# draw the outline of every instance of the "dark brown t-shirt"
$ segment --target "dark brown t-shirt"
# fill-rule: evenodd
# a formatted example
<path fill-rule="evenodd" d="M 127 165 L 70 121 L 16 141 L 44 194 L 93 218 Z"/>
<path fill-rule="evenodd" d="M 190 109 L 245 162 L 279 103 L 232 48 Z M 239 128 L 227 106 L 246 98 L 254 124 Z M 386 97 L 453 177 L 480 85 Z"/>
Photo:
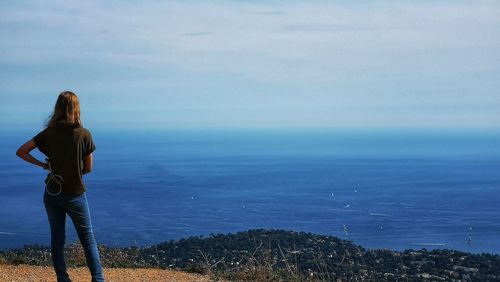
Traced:
<path fill-rule="evenodd" d="M 95 150 L 95 148 L 90 131 L 81 127 L 74 128 L 70 127 L 64 128 L 57 128 L 49 127 L 37 134 L 33 139 L 38 149 L 49 158 L 54 173 L 60 175 L 63 179 L 62 192 L 66 194 L 75 195 L 79 195 L 86 191 L 82 176 L 82 172 L 84 165 L 84 158 Z"/>

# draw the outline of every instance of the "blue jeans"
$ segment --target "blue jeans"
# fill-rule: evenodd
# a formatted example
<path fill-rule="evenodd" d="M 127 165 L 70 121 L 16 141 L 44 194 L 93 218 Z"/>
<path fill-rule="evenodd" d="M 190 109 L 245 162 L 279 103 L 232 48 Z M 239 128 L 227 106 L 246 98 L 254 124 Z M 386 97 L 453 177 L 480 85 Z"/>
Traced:
<path fill-rule="evenodd" d="M 44 198 L 44 202 L 50 224 L 51 236 L 51 252 L 53 261 L 53 265 L 57 276 L 57 281 L 71 281 L 67 272 L 66 264 L 64 258 L 65 232 L 65 227 L 66 213 L 70 217 L 76 230 L 85 254 L 86 260 L 92 276 L 92 281 L 104 281 L 101 264 L 96 242 L 93 234 L 89 210 L 86 195 L 85 193 L 77 196 L 67 195 L 62 193 L 56 196 L 50 196 L 45 191 Z"/>

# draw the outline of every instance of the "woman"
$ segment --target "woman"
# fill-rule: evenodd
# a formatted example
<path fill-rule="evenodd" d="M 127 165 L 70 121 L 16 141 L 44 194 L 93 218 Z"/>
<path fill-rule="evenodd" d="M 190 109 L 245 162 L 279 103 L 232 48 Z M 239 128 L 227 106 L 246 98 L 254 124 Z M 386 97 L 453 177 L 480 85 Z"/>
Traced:
<path fill-rule="evenodd" d="M 49 170 L 49 174 L 46 180 L 46 187 L 44 195 L 44 203 L 50 224 L 51 236 L 51 251 L 54 267 L 57 277 L 57 281 L 70 281 L 64 258 L 65 232 L 66 213 L 71 218 L 85 253 L 86 260 L 92 276 L 92 281 L 104 281 L 99 255 L 92 229 L 88 205 L 85 192 L 86 188 L 81 176 L 92 171 L 92 153 L 95 149 L 91 134 L 88 130 L 81 126 L 79 100 L 73 92 L 65 91 L 59 95 L 52 115 L 47 124 L 46 128 L 20 147 L 16 154 L 25 161 Z M 46 164 L 29 154 L 34 148 L 38 148 L 48 158 Z"/>

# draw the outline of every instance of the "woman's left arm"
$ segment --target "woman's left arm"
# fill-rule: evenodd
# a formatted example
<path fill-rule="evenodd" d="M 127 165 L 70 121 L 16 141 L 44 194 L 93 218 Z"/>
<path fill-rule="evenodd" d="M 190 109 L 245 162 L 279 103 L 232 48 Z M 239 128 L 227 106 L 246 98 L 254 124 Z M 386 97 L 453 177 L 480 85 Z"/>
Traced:
<path fill-rule="evenodd" d="M 35 148 L 36 148 L 35 142 L 32 140 L 30 140 L 24 144 L 17 150 L 16 155 L 26 161 L 33 164 L 41 167 L 44 169 L 48 169 L 48 165 L 47 164 L 40 161 L 31 155 L 30 152 Z"/>

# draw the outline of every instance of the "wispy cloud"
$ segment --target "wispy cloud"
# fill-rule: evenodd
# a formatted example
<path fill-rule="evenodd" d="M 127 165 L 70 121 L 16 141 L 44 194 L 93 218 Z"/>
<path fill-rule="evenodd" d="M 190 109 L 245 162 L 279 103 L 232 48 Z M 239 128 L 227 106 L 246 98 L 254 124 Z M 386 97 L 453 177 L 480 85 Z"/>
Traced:
<path fill-rule="evenodd" d="M 254 12 L 254 14 L 261 15 L 266 15 L 275 16 L 284 15 L 287 13 L 283 11 L 257 11 L 259 12 Z"/>
<path fill-rule="evenodd" d="M 329 32 L 348 31 L 346 32 L 353 31 L 365 31 L 388 30 L 398 29 L 397 28 L 388 26 L 374 26 L 368 25 L 344 24 L 340 24 L 318 23 L 311 22 L 309 23 L 295 24 L 284 26 L 280 30 L 290 32 Z"/>
<path fill-rule="evenodd" d="M 183 36 L 201 36 L 213 34 L 213 32 L 206 31 L 203 31 L 199 32 L 193 32 L 180 34 Z"/>

